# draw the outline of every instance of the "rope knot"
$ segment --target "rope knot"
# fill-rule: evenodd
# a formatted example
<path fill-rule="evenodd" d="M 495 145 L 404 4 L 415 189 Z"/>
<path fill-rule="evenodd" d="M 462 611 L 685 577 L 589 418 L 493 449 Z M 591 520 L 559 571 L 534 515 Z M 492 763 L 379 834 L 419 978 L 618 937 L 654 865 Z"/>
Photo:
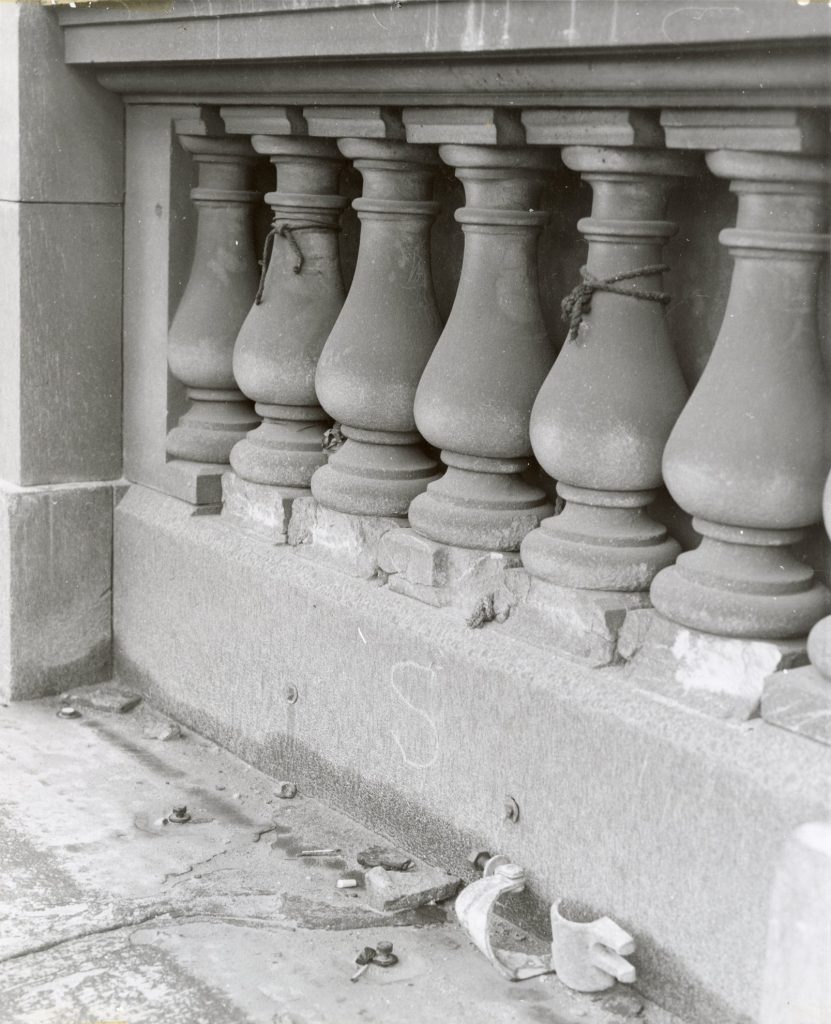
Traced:
<path fill-rule="evenodd" d="M 339 225 L 320 223 L 294 224 L 287 222 L 277 222 L 276 220 L 267 234 L 264 242 L 262 258 L 258 261 L 261 269 L 260 278 L 255 300 L 256 305 L 262 304 L 265 281 L 275 238 L 278 235 L 287 241 L 295 257 L 295 262 L 292 269 L 295 274 L 301 274 L 305 261 L 305 257 L 294 235 L 295 232 L 310 230 L 326 231 L 324 230 L 340 231 Z"/>
<path fill-rule="evenodd" d="M 562 319 L 570 325 L 566 341 L 576 340 L 581 322 L 590 313 L 592 299 L 595 292 L 602 291 L 622 296 L 657 302 L 666 306 L 672 297 L 666 292 L 617 287 L 619 282 L 660 273 L 670 270 L 667 264 L 645 266 L 631 271 L 622 272 L 603 279 L 595 278 L 584 265 L 580 270 L 582 280 L 561 302 Z"/>

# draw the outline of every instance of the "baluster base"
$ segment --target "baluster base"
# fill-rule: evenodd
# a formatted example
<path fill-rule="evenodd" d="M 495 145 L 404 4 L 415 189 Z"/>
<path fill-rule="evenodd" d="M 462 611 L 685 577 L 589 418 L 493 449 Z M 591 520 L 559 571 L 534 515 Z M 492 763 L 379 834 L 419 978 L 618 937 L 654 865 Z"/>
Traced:
<path fill-rule="evenodd" d="M 192 404 L 167 436 L 166 449 L 169 457 L 194 462 L 228 465 L 232 447 L 260 423 L 251 402 L 235 389 L 190 389 L 186 392 Z"/>
<path fill-rule="evenodd" d="M 528 575 L 524 569 L 522 575 L 516 574 L 509 581 L 512 598 L 509 617 L 504 628 L 506 635 L 537 647 L 562 654 L 593 667 L 603 667 L 621 663 L 618 648 L 619 636 L 628 615 L 631 611 L 650 607 L 648 594 L 642 591 L 628 592 L 578 589 L 562 586 Z"/>
<path fill-rule="evenodd" d="M 287 536 L 288 544 L 297 548 L 299 554 L 314 561 L 321 562 L 350 576 L 366 579 L 384 579 L 385 575 L 379 568 L 379 546 L 382 537 L 390 531 L 398 531 L 406 527 L 406 520 L 400 517 L 382 516 L 363 516 L 339 512 L 323 506 L 313 497 L 300 497 L 293 502 Z"/>
<path fill-rule="evenodd" d="M 347 439 L 344 445 L 329 457 L 328 463 L 315 473 L 311 483 L 312 494 L 325 507 L 335 511 L 364 516 L 405 517 L 412 501 L 438 474 L 438 463 L 424 449 L 422 440 L 417 433 L 398 433 L 364 430 L 344 425 L 341 430 Z"/>
<path fill-rule="evenodd" d="M 313 473 L 327 462 L 323 448 L 323 436 L 330 423 L 322 409 L 283 407 L 257 403 L 254 409 L 264 418 L 262 423 L 234 446 L 230 456 L 230 464 L 238 476 L 254 483 L 283 488 L 299 488 L 308 493 Z"/>
<path fill-rule="evenodd" d="M 517 552 L 525 536 L 554 511 L 553 505 L 543 489 L 528 482 L 520 475 L 531 466 L 528 459 L 503 459 L 469 456 L 443 451 L 441 456 L 448 468 L 444 475 L 413 501 L 409 513 L 410 524 L 419 533 L 432 540 L 458 547 L 496 551 Z"/>
<path fill-rule="evenodd" d="M 804 665 L 807 659 L 805 639 L 777 640 L 730 638 L 686 627 L 670 621 L 651 608 L 629 610 L 618 632 L 617 654 L 628 680 L 643 691 L 657 694 L 675 704 L 685 705 L 713 717 L 743 721 L 758 716 L 766 681 L 772 673 Z"/>
<path fill-rule="evenodd" d="M 451 608 L 459 611 L 470 627 L 478 628 L 490 621 L 502 622 L 506 618 L 512 602 L 511 575 L 522 572 L 518 553 L 477 550 L 442 544 L 425 538 L 411 528 L 387 532 L 381 539 L 378 550 L 379 568 L 387 575 L 390 589 L 434 607 Z"/>
<path fill-rule="evenodd" d="M 698 549 L 681 554 L 676 563 L 657 575 L 651 587 L 652 604 L 665 617 L 677 623 L 720 636 L 766 640 L 805 638 L 813 625 L 831 610 L 831 592 L 815 579 L 813 569 L 798 560 L 788 548 L 803 537 L 802 530 L 768 530 L 727 526 L 695 518 L 692 525 L 703 537 Z"/>
<path fill-rule="evenodd" d="M 244 479 L 234 472 L 225 472 L 222 476 L 222 507 L 221 514 L 223 521 L 244 533 L 265 540 L 274 545 L 282 545 L 286 543 L 294 499 L 309 496 L 308 489 L 271 486 L 257 483 Z"/>
<path fill-rule="evenodd" d="M 561 484 L 556 489 L 566 503 L 562 513 L 545 520 L 523 539 L 521 550 L 523 563 L 531 575 L 561 586 L 587 590 L 633 592 L 646 591 L 657 573 L 675 561 L 681 549 L 679 543 L 669 536 L 666 528 L 649 517 L 645 508 L 657 496 L 655 491 L 600 491 Z"/>

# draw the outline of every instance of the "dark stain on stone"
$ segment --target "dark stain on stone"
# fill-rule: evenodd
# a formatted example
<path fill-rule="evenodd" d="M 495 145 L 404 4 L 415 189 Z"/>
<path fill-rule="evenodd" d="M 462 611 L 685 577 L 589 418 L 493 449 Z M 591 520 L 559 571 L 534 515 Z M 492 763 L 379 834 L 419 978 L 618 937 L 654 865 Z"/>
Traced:
<path fill-rule="evenodd" d="M 185 772 L 170 765 L 153 753 L 134 743 L 123 736 L 117 731 L 94 719 L 87 719 L 84 725 L 93 729 L 117 747 L 130 754 L 145 767 L 166 778 L 185 778 Z"/>
<path fill-rule="evenodd" d="M 425 906 L 395 914 L 382 914 L 353 903 L 334 905 L 314 900 L 301 895 L 287 894 L 282 898 L 281 912 L 301 928 L 316 930 L 345 930 L 388 927 L 425 927 L 445 924 L 448 916 L 441 907 L 434 905 Z"/>
<path fill-rule="evenodd" d="M 208 790 L 201 786 L 189 786 L 188 791 L 195 799 L 195 804 L 200 810 L 204 808 L 226 823 L 248 826 L 257 825 L 257 821 L 244 813 L 236 802 L 222 797 L 213 792 Z"/>

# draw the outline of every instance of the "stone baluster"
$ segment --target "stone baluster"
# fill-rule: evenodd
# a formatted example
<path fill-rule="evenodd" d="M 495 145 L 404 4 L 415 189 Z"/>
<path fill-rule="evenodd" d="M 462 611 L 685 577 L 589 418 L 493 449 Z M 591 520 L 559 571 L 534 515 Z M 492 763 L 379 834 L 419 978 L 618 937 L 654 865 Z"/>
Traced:
<path fill-rule="evenodd" d="M 529 142 L 565 145 L 561 158 L 593 187 L 592 214 L 577 224 L 589 244 L 582 282 L 564 302 L 564 315 L 571 315 L 565 343 L 535 402 L 529 429 L 538 463 L 556 480 L 565 509 L 525 536 L 520 553 L 528 573 L 559 585 L 583 590 L 633 592 L 646 591 L 657 571 L 673 562 L 681 548 L 646 511 L 662 483 L 661 464 L 664 444 L 689 395 L 666 328 L 665 305 L 669 298 L 662 285 L 664 242 L 676 232 L 676 225 L 666 219 L 667 196 L 677 177 L 693 173 L 698 161 L 686 154 L 666 151 L 657 116 L 635 111 L 534 110 L 522 114 Z"/>
<path fill-rule="evenodd" d="M 321 406 L 340 424 L 346 441 L 312 477 L 311 494 L 325 508 L 354 515 L 378 517 L 404 517 L 413 498 L 437 475 L 437 462 L 424 448 L 413 416 L 413 401 L 419 379 L 442 328 L 435 298 L 430 264 L 430 229 L 439 207 L 431 198 L 437 159 L 434 148 L 407 144 L 400 121 L 378 109 L 310 108 L 304 111 L 311 134 L 337 138 L 340 152 L 351 160 L 363 179 L 363 193 L 353 204 L 362 224 L 355 276 L 341 312 L 325 344 L 317 366 L 316 387 Z"/>
<path fill-rule="evenodd" d="M 238 390 L 231 365 L 235 339 L 252 303 L 257 285 L 257 265 L 253 247 L 252 205 L 261 197 L 249 187 L 256 157 L 248 141 L 228 137 L 217 114 L 208 110 L 199 117 L 177 120 L 174 125 L 181 143 L 198 164 L 198 184 L 190 194 L 197 211 L 197 230 L 194 257 L 187 285 L 168 333 L 168 362 L 171 373 L 184 384 L 191 405 L 167 436 L 167 454 L 171 459 L 204 464 L 227 464 L 233 445 L 260 422 L 249 400 Z"/>
<path fill-rule="evenodd" d="M 496 116 L 485 125 L 482 112 L 417 110 L 405 112 L 409 139 L 441 142 L 440 157 L 453 168 L 465 187 L 466 206 L 455 214 L 466 236 L 460 282 L 450 316 L 419 385 L 415 405 L 416 424 L 425 438 L 440 450 L 447 472 L 411 503 L 409 517 L 412 528 L 420 535 L 443 544 L 505 552 L 516 551 L 524 535 L 553 510 L 545 492 L 522 477 L 533 459 L 527 426 L 533 401 L 552 363 L 553 350 L 543 322 L 539 298 L 536 260 L 537 240 L 547 215 L 538 208 L 542 183 L 553 159 L 547 151 L 526 147 L 519 122 Z"/>
<path fill-rule="evenodd" d="M 825 187 L 828 163 L 811 155 L 813 135 L 795 119 L 791 133 L 766 133 L 757 116 L 728 112 L 678 114 L 665 117 L 668 145 L 708 149 L 707 163 L 714 174 L 729 179 L 739 201 L 736 227 L 723 230 L 720 237 L 736 260 L 724 320 L 706 369 L 670 436 L 664 455 L 664 478 L 673 497 L 690 514 L 703 542 L 656 576 L 650 591 L 655 608 L 670 621 L 719 636 L 779 640 L 802 638 L 829 608 L 829 592 L 791 548 L 820 517 L 822 488 L 829 467 L 826 440 L 829 393 L 817 338 L 817 290 L 820 262 L 827 251 Z"/>
<path fill-rule="evenodd" d="M 333 141 L 307 138 L 305 120 L 291 108 L 257 108 L 221 108 L 228 132 L 250 135 L 255 151 L 269 156 L 276 169 L 276 190 L 264 196 L 274 213 L 273 228 L 266 242 L 260 289 L 239 332 L 233 354 L 234 375 L 243 393 L 255 401 L 262 423 L 234 446 L 229 459 L 235 474 L 224 481 L 225 510 L 235 515 L 245 509 L 250 520 L 268 522 L 270 509 L 277 535 L 285 535 L 284 508 L 274 497 L 289 500 L 308 493 L 313 472 L 326 462 L 322 437 L 330 422 L 317 400 L 313 381 L 319 355 L 344 302 L 337 233 L 340 214 L 347 201 L 337 193 L 343 160 Z"/>

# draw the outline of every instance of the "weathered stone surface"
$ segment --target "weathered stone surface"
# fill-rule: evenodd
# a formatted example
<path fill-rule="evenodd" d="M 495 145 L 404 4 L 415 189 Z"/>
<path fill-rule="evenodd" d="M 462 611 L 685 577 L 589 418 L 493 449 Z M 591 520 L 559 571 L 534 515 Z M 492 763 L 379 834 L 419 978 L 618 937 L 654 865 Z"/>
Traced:
<path fill-rule="evenodd" d="M 450 315 L 420 379 L 415 397 L 415 422 L 424 439 L 440 450 L 446 473 L 412 501 L 407 517 L 417 533 L 443 543 L 477 549 L 516 552 L 524 536 L 554 510 L 545 491 L 528 479 L 532 453 L 528 430 L 531 406 L 553 362 L 554 351 L 543 320 L 536 266 L 537 241 L 548 216 L 540 207 L 542 184 L 553 163 L 553 154 L 545 149 L 443 144 L 438 152 L 465 187 L 466 205 L 454 215 L 464 227 L 465 243 L 462 272 Z"/>
<path fill-rule="evenodd" d="M 381 846 L 373 846 L 359 852 L 356 859 L 360 865 L 367 868 L 380 867 L 388 871 L 406 871 L 413 867 L 413 862 L 409 855 L 397 849 Z"/>
<path fill-rule="evenodd" d="M 687 627 L 722 636 L 765 641 L 772 638 L 800 641 L 831 608 L 831 592 L 794 548 L 821 516 L 822 491 L 828 472 L 826 437 L 829 390 L 817 322 L 819 267 L 829 248 L 827 198 L 828 162 L 818 158 L 767 151 L 744 152 L 730 148 L 707 153 L 706 162 L 711 173 L 730 180 L 739 198 L 735 227 L 724 228 L 718 236 L 734 258 L 734 271 L 722 326 L 702 376 L 672 430 L 663 453 L 662 467 L 667 490 L 680 507 L 694 516 L 693 525 L 703 540 L 656 576 L 651 587 L 652 604 L 663 616 Z"/>
<path fill-rule="evenodd" d="M 9 486 L 0 487 L 0 585 L 3 595 L 0 605 L 0 691 L 6 699 L 26 699 L 109 678 L 111 673 L 112 487 L 82 485 L 75 487 L 17 489 Z"/>
<path fill-rule="evenodd" d="M 305 557 L 324 562 L 347 574 L 367 579 L 377 577 L 379 573 L 379 541 L 388 531 L 402 529 L 407 521 L 392 517 L 351 515 L 327 509 L 311 497 L 295 499 L 288 531 L 288 543 L 297 548 Z"/>
<path fill-rule="evenodd" d="M 20 485 L 118 478 L 121 471 L 121 209 L 115 205 L 60 203 L 17 203 L 0 201 L 0 282 L 0 359 L 4 368 L 0 385 L 0 477 Z M 66 255 L 81 248 L 84 258 L 70 259 Z"/>
<path fill-rule="evenodd" d="M 449 1019 L 458 1024 L 536 1024 L 542 1004 L 549 1020 L 570 1019 L 579 1011 L 581 1024 L 620 1024 L 620 1014 L 574 994 L 553 978 L 541 990 L 510 991 L 443 909 L 434 906 L 382 916 L 361 900 L 361 890 L 337 890 L 336 879 L 352 875 L 337 865 L 284 856 L 283 850 L 311 841 L 340 844 L 349 856 L 383 838 L 311 797 L 286 806 L 273 799 L 272 780 L 202 738 L 162 747 L 142 737 L 143 724 L 158 717 L 146 704 L 132 714 L 76 727 L 55 718 L 53 701 L 0 709 L 0 774 L 5 782 L 0 834 L 5 885 L 0 950 L 3 1023 L 76 1024 L 94 1022 L 234 1024 L 298 1024 L 302 1022 L 410 1024 Z M 358 986 L 348 983 L 361 947 L 391 940 L 401 960 L 394 969 L 371 968 Z M 187 792 L 192 825 L 154 827 L 178 792 Z M 648 1024 L 682 1024 L 677 1018 L 648 1003 Z"/>
<path fill-rule="evenodd" d="M 245 531 L 260 536 L 274 544 L 285 544 L 293 500 L 282 496 L 279 490 L 272 486 L 254 483 L 243 479 L 233 472 L 226 472 L 222 476 L 223 519 Z"/>
<path fill-rule="evenodd" d="M 439 108 L 410 108 L 404 110 L 402 116 L 408 140 L 415 143 L 438 143 L 521 146 L 526 142 L 525 135 L 518 111 L 500 108 L 474 107 L 443 107 Z"/>
<path fill-rule="evenodd" d="M 349 137 L 339 140 L 339 149 L 363 178 L 362 194 L 352 204 L 361 222 L 360 241 L 354 278 L 346 299 L 320 355 L 315 376 L 315 389 L 321 405 L 339 426 L 346 440 L 314 474 L 311 483 L 312 494 L 324 507 L 356 515 L 406 517 L 412 501 L 438 474 L 437 460 L 425 448 L 415 426 L 413 403 L 420 378 L 441 332 L 442 320 L 437 304 L 431 266 L 431 227 L 441 207 L 432 198 L 438 159 L 435 148 L 398 141 Z"/>
<path fill-rule="evenodd" d="M 748 110 L 737 109 L 672 109 L 661 111 L 660 122 L 665 134 L 667 147 L 700 150 L 726 149 L 789 153 L 823 153 L 826 144 L 825 127 L 820 111 L 777 109 Z"/>
<path fill-rule="evenodd" d="M 777 670 L 804 664 L 807 657 L 804 641 L 771 642 L 720 637 L 671 623 L 652 609 L 642 609 L 629 612 L 619 632 L 618 653 L 626 663 L 626 674 L 640 686 L 717 717 L 745 720 L 758 714 L 766 677 Z"/>
<path fill-rule="evenodd" d="M 100 87 L 90 69 L 68 68 L 64 62 L 63 36 L 53 12 L 39 5 L 0 3 L 0 100 L 0 200 L 61 203 L 121 203 L 123 196 L 123 107 L 120 97 Z M 89 259 L 95 255 L 95 245 L 84 246 Z"/>
<path fill-rule="evenodd" d="M 559 586 L 534 577 L 523 583 L 517 572 L 509 578 L 509 588 L 515 596 L 505 628 L 507 634 L 542 648 L 554 649 L 598 667 L 618 663 L 618 638 L 627 615 L 633 609 L 649 607 L 648 594 L 580 590 Z"/>
<path fill-rule="evenodd" d="M 394 591 L 435 607 L 451 607 L 460 611 L 471 624 L 478 626 L 496 618 L 504 619 L 509 603 L 501 598 L 505 587 L 505 573 L 521 565 L 516 552 L 500 552 L 464 548 L 443 544 L 424 537 L 411 528 L 385 534 L 379 545 L 379 566 L 389 577 L 389 586 Z"/>
<path fill-rule="evenodd" d="M 831 681 L 823 677 L 813 665 L 778 672 L 765 679 L 760 713 L 767 722 L 831 746 Z"/>
<path fill-rule="evenodd" d="M 647 679 L 622 666 L 596 671 L 549 650 L 507 639 L 502 627 L 473 630 L 430 607 L 308 561 L 289 546 L 266 547 L 204 518 L 193 518 L 180 501 L 134 486 L 116 510 L 116 660 L 123 683 L 162 702 L 167 711 L 279 778 L 291 778 L 308 795 L 323 794 L 417 858 L 470 878 L 469 849 L 505 850 L 530 872 L 541 924 L 553 897 L 567 893 L 595 916 L 607 913 L 638 938 L 639 990 L 695 1024 L 755 1019 L 761 999 L 769 882 L 785 836 L 802 822 L 831 814 L 828 786 L 831 751 L 757 720 L 737 723 L 695 713 L 651 688 Z M 503 822 L 504 794 L 514 795 L 523 813 L 518 827 Z M 308 835 L 306 841 L 343 847 L 343 836 Z M 289 683 L 300 693 L 295 704 L 284 699 Z"/>
<path fill-rule="evenodd" d="M 786 840 L 776 871 L 770 896 L 767 952 L 759 1024 L 825 1024 L 831 1004 L 831 845 L 831 825 L 826 821 L 813 821 L 800 826 Z"/>
<path fill-rule="evenodd" d="M 190 406 L 167 435 L 166 450 L 171 458 L 226 466 L 233 446 L 261 423 L 251 403 L 238 388 L 231 365 L 236 338 L 253 302 L 258 279 L 253 230 L 253 204 L 261 197 L 252 187 L 255 156 L 249 140 L 227 135 L 218 114 L 211 108 L 201 108 L 195 113 L 173 121 L 179 143 L 191 154 L 198 169 L 197 186 L 190 193 L 197 217 L 196 243 L 187 283 L 168 331 L 168 365 L 173 376 L 184 385 Z"/>
<path fill-rule="evenodd" d="M 380 866 L 373 867 L 365 873 L 365 885 L 369 904 L 378 910 L 388 912 L 411 910 L 428 903 L 448 899 L 455 895 L 462 884 L 462 879 L 451 876 L 425 865 L 420 865 L 406 872 L 397 871 L 391 872 Z"/>
<path fill-rule="evenodd" d="M 98 711 L 113 713 L 125 713 L 134 709 L 142 700 L 141 696 L 112 684 L 102 686 L 80 687 L 69 692 L 69 702 L 76 707 L 85 707 Z"/>

